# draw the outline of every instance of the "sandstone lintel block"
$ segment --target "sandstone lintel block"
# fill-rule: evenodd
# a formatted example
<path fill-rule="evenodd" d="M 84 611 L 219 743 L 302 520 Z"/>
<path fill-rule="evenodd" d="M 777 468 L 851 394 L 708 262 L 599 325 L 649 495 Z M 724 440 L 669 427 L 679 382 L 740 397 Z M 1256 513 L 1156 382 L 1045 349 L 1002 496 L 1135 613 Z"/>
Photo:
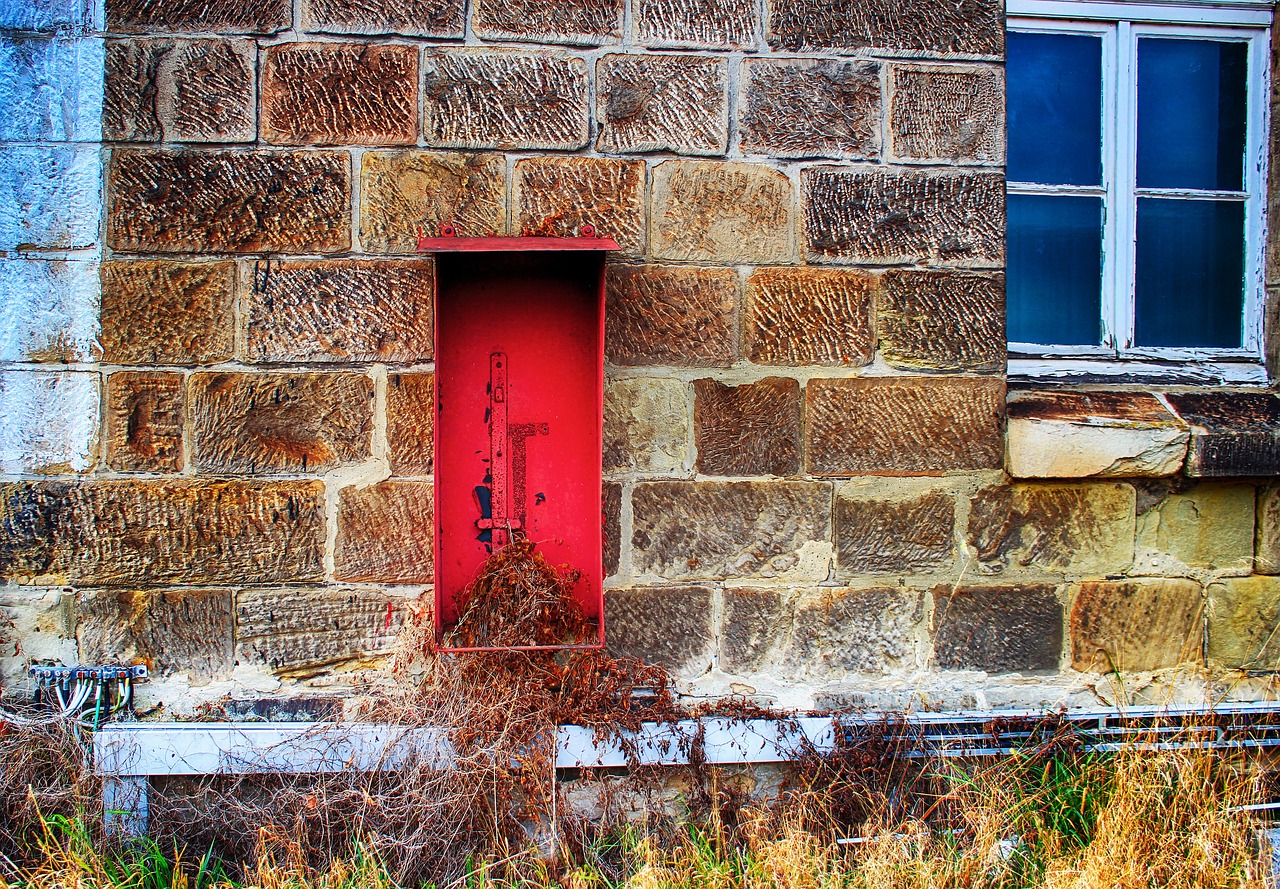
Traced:
<path fill-rule="evenodd" d="M 430 583 L 433 579 L 433 487 L 431 482 L 392 480 L 365 487 L 349 486 L 341 490 L 338 515 L 338 534 L 335 557 L 335 578 L 344 581 L 363 581 L 385 583 Z"/>
<path fill-rule="evenodd" d="M 474 0 L 471 26 L 477 36 L 485 40 L 509 40 L 527 43 L 548 43 L 598 46 L 602 44 L 619 42 L 622 30 L 623 0 L 576 0 L 564 3 L 548 3 L 543 0 Z"/>
<path fill-rule="evenodd" d="M 387 435 L 389 455 L 393 476 L 419 476 L 432 474 L 434 453 L 435 380 L 433 373 L 395 373 L 388 376 L 387 387 Z"/>
<path fill-rule="evenodd" d="M 609 362 L 620 365 L 657 365 L 711 367 L 731 365 L 737 353 L 734 337 L 738 302 L 738 276 L 734 269 L 611 264 L 606 267 L 606 352 Z"/>
<path fill-rule="evenodd" d="M 606 55 L 597 62 L 600 131 L 596 148 L 605 153 L 628 153 L 666 151 L 695 155 L 718 155 L 726 152 L 728 133 L 728 67 L 723 59 L 681 55 L 618 55 Z"/>
<path fill-rule="evenodd" d="M 135 260 L 104 263 L 101 270 L 102 334 L 103 360 L 116 365 L 198 365 L 230 360 L 234 350 L 235 265 L 230 261 L 194 262 Z"/>
<path fill-rule="evenodd" d="M 881 103 L 880 66 L 877 62 L 791 59 L 747 59 L 743 63 L 743 84 L 739 98 L 740 132 L 739 143 L 743 153 L 785 158 L 827 157 L 831 158 L 876 159 L 880 154 Z"/>
<path fill-rule="evenodd" d="M 627 255 L 642 256 L 645 246 L 645 165 L 643 161 L 573 156 L 525 158 L 515 164 L 512 202 L 521 236 L 571 237 L 578 235 L 584 223 L 593 225 L 598 236 L 613 238 Z"/>
<path fill-rule="evenodd" d="M 934 667 L 941 669 L 979 670 L 992 673 L 1057 671 L 1062 653 L 1064 626 L 1063 610 L 1054 586 L 1046 584 L 987 586 L 934 587 L 935 608 L 933 621 Z"/>
<path fill-rule="evenodd" d="M 81 664 L 145 662 L 155 677 L 186 673 L 193 685 L 204 685 L 212 680 L 229 678 L 235 664 L 233 635 L 234 615 L 231 589 L 186 589 L 156 591 L 134 590 L 100 590 L 81 593 L 76 607 L 77 631 Z"/>
<path fill-rule="evenodd" d="M 1280 639 L 1275 630 L 1280 617 L 1280 578 L 1268 576 L 1217 579 L 1208 585 L 1208 656 L 1212 665 L 1233 669 L 1268 672 L 1280 669 Z"/>
<path fill-rule="evenodd" d="M 111 373 L 107 381 L 107 464 L 114 470 L 128 472 L 180 472 L 184 464 L 183 427 L 185 420 L 183 382 L 182 374 L 165 372 L 126 372 Z"/>
<path fill-rule="evenodd" d="M 709 379 L 695 381 L 694 425 L 698 472 L 707 475 L 738 476 L 764 475 L 787 476 L 799 473 L 801 429 L 801 394 L 797 380 L 777 377 L 768 377 L 751 384 L 731 386 Z"/>
<path fill-rule="evenodd" d="M 1183 579 L 1116 582 L 1093 581 L 1080 584 L 1074 589 L 1071 601 L 1069 626 L 1073 669 L 1097 673 L 1150 671 L 1203 662 L 1204 601 L 1200 583 Z"/>
<path fill-rule="evenodd" d="M 603 466 L 605 471 L 630 471 L 648 473 L 670 473 L 683 471 L 689 456 L 688 392 L 683 381 L 661 378 L 625 378 L 608 381 L 606 385 L 603 426 Z"/>
<path fill-rule="evenodd" d="M 854 3 L 826 0 L 768 0 L 768 41 L 775 49 L 793 51 L 847 51 L 953 53 L 1002 57 L 1004 53 L 1004 6 L 997 0 L 968 0 L 958 3 L 945 0 L 870 0 Z"/>
<path fill-rule="evenodd" d="M 97 463 L 101 394 L 98 373 L 79 371 L 7 370 L 0 373 L 0 470 L 12 474 L 29 473 L 46 475 L 87 472 Z"/>
<path fill-rule="evenodd" d="M 810 267 L 757 268 L 746 282 L 742 340 L 744 356 L 756 364 L 786 366 L 862 366 L 871 362 L 876 347 L 871 305 L 879 286 L 874 274 L 860 270 L 826 269 Z"/>
<path fill-rule="evenodd" d="M 977 274 L 955 271 L 893 269 L 882 275 L 877 321 L 881 352 L 886 362 L 896 367 L 935 371 L 1004 372 L 1006 355 L 1004 276 L 999 273 Z"/>
<path fill-rule="evenodd" d="M 292 10 L 291 0 L 156 0 L 106 0 L 106 22 L 108 31 L 131 33 L 214 32 L 240 34 L 273 34 L 290 27 Z"/>
<path fill-rule="evenodd" d="M 655 258 L 678 261 L 762 264 L 787 261 L 796 255 L 793 185 L 784 173 L 759 163 L 668 160 L 653 169 L 650 249 Z"/>
<path fill-rule="evenodd" d="M 677 675 L 694 676 L 707 672 L 712 663 L 715 641 L 711 589 L 704 586 L 663 587 L 618 589 L 605 591 L 605 623 L 608 649 L 613 655 L 638 658 L 649 663 L 661 663 Z"/>
<path fill-rule="evenodd" d="M 1172 408 L 1191 428 L 1191 442 L 1185 471 L 1188 476 L 1199 477 L 1264 476 L 1280 473 L 1280 397 L 1269 393 L 1208 392 L 1171 394 L 1165 397 Z"/>
<path fill-rule="evenodd" d="M 874 478 L 847 483 L 838 489 L 835 504 L 836 578 L 850 582 L 866 574 L 935 574 L 954 565 L 956 549 L 956 497 L 953 493 L 932 483 L 921 484 Z"/>
<path fill-rule="evenodd" d="M 759 26 L 757 4 L 751 0 L 641 0 L 633 9 L 634 21 L 633 28 L 637 41 L 649 47 L 667 48 L 754 49 L 758 40 Z"/>
<path fill-rule="evenodd" d="M 391 35 L 414 37 L 463 38 L 465 31 L 465 0 L 362 0 L 358 4 L 347 0 L 303 0 L 301 22 L 303 31 L 340 34 Z"/>
<path fill-rule="evenodd" d="M 506 162 L 499 154 L 404 151 L 392 152 L 372 151 L 364 153 L 361 166 L 360 239 L 364 250 L 375 253 L 416 254 L 418 231 L 433 237 L 443 223 L 451 223 L 461 237 L 492 237 L 506 234 Z"/>
<path fill-rule="evenodd" d="M 895 65 L 892 70 L 893 97 L 889 111 L 893 154 L 899 159 L 974 164 L 999 164 L 1004 162 L 1005 132 L 1005 86 L 1001 69 L 994 67 L 919 66 Z"/>

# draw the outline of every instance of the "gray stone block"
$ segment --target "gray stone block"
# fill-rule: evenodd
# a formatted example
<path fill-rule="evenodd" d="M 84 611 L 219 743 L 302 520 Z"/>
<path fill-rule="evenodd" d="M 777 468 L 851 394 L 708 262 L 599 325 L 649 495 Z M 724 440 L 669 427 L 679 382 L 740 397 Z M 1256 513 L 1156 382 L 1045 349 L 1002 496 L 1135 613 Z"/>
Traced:
<path fill-rule="evenodd" d="M 99 263 L 86 261 L 45 261 L 10 259 L 0 264 L 0 361 L 48 361 L 69 362 L 93 360 L 97 352 L 99 293 Z"/>
<path fill-rule="evenodd" d="M 104 42 L 99 39 L 16 38 L 0 40 L 0 141 L 98 141 L 101 137 Z"/>
<path fill-rule="evenodd" d="M 97 148 L 48 147 L 0 148 L 0 250 L 31 249 L 67 249 L 93 246 L 97 241 L 102 202 L 102 165 Z"/>

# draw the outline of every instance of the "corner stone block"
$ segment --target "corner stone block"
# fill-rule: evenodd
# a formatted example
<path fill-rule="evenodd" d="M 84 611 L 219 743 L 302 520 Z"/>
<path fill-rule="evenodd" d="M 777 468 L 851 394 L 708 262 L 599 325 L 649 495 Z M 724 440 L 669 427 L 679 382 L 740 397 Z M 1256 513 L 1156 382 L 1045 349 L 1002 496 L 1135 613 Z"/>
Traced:
<path fill-rule="evenodd" d="M 678 261 L 701 261 L 727 263 L 769 263 L 793 259 L 796 251 L 793 188 L 785 174 L 770 167 L 753 163 L 670 160 L 658 165 L 653 172 L 650 249 L 656 258 Z"/>
<path fill-rule="evenodd" d="M 689 457 L 688 392 L 682 380 L 627 378 L 608 381 L 605 390 L 603 433 L 603 467 L 606 472 L 621 471 L 668 473 L 684 470 Z"/>
<path fill-rule="evenodd" d="M 769 377 L 754 383 L 733 387 L 708 379 L 695 381 L 694 427 L 698 472 L 702 474 L 732 476 L 769 475 L 782 476 L 795 475 L 799 472 L 801 428 L 801 396 L 799 383 L 792 379 Z"/>
<path fill-rule="evenodd" d="M 1242 574 L 1250 573 L 1253 567 L 1255 532 L 1255 511 L 1256 491 L 1253 485 L 1202 482 L 1185 491 L 1170 494 L 1143 512 L 1137 519 L 1135 572 L 1144 575 L 1180 575 L 1211 570 Z"/>
<path fill-rule="evenodd" d="M 608 651 L 616 656 L 633 657 L 649 663 L 662 664 L 678 675 L 694 676 L 704 673 L 711 667 L 715 646 L 711 589 L 701 586 L 641 588 L 607 590 L 605 596 L 605 622 Z"/>
<path fill-rule="evenodd" d="M 102 335 L 103 360 L 116 365 L 198 365 L 230 360 L 234 350 L 235 265 L 230 261 L 201 262 L 147 261 L 104 262 L 101 269 Z M 139 318 L 148 319 L 149 324 L 136 323 Z"/>
<path fill-rule="evenodd" d="M 52 32 L 92 26 L 92 8 L 88 0 L 17 0 L 0 5 L 0 29 L 35 32 Z"/>
<path fill-rule="evenodd" d="M 831 560 L 831 489 L 826 484 L 796 481 L 763 482 L 654 482 L 637 485 L 632 494 L 634 524 L 632 536 L 633 562 L 637 574 L 654 575 L 668 580 L 735 578 L 758 578 L 801 583 L 826 580 Z"/>
<path fill-rule="evenodd" d="M 1169 406 L 1191 427 L 1191 440 L 1185 471 L 1191 477 L 1229 477 L 1274 475 L 1280 472 L 1280 397 L 1270 393 L 1213 392 L 1172 394 L 1165 396 Z"/>
<path fill-rule="evenodd" d="M 392 474 L 398 476 L 417 476 L 430 475 L 433 469 L 434 447 L 435 378 L 433 373 L 397 373 L 388 375 L 387 388 L 387 438 Z"/>
<path fill-rule="evenodd" d="M 144 663 L 158 676 L 186 673 L 194 685 L 204 685 L 215 679 L 229 678 L 235 664 L 233 636 L 233 593 L 229 590 L 188 590 L 163 591 L 101 590 L 81 593 L 76 608 L 80 663 Z"/>
<path fill-rule="evenodd" d="M 672 151 L 679 154 L 708 155 L 724 154 L 727 148 L 728 130 L 728 69 L 726 60 L 682 55 L 608 55 L 599 60 L 596 73 L 599 98 L 597 114 L 600 121 L 600 131 L 596 146 L 599 151 L 609 153 Z"/>
<path fill-rule="evenodd" d="M 1255 544 L 1255 562 L 1254 571 L 1259 574 L 1272 575 L 1280 575 L 1280 486 L 1270 485 L 1259 489 L 1256 507 L 1257 522 Z"/>
<path fill-rule="evenodd" d="M 109 375 L 107 382 L 107 464 L 112 469 L 125 472 L 180 472 L 184 466 L 184 382 L 181 374 L 160 372 L 119 372 Z"/>
<path fill-rule="evenodd" d="M 335 577 L 340 580 L 391 583 L 430 583 L 433 579 L 433 516 L 432 483 L 420 481 L 386 481 L 371 486 L 342 488 L 338 512 L 338 534 L 335 558 Z"/>
<path fill-rule="evenodd" d="M 87 147 L 36 147 L 0 148 L 0 250 L 71 249 L 92 247 L 97 243 L 102 203 L 102 165 L 98 148 Z"/>
<path fill-rule="evenodd" d="M 826 157 L 875 160 L 880 154 L 881 101 L 880 66 L 877 62 L 791 59 L 745 59 L 742 68 L 743 87 L 740 93 L 740 148 L 744 153 L 786 158 Z"/>
<path fill-rule="evenodd" d="M 744 356 L 755 364 L 785 366 L 862 366 L 871 362 L 876 345 L 870 308 L 879 283 L 873 274 L 859 270 L 820 269 L 809 267 L 755 269 L 746 283 L 743 331 Z"/>
<path fill-rule="evenodd" d="M 910 66 L 894 65 L 892 72 L 893 96 L 889 113 L 893 155 L 903 160 L 1003 164 L 1005 141 L 1005 86 L 1001 69 L 993 67 Z"/>
<path fill-rule="evenodd" d="M 831 677 L 849 673 L 886 673 L 896 668 L 915 667 L 916 633 L 924 619 L 923 596 L 919 591 L 891 588 L 821 590 L 809 592 L 795 606 L 794 629 L 789 641 L 780 653 L 781 666 L 788 676 L 798 674 L 814 677 Z"/>
<path fill-rule="evenodd" d="M 966 378 L 864 378 L 852 379 L 812 379 L 806 387 L 806 421 L 807 463 L 810 474 L 825 476 L 880 475 L 941 475 L 949 472 L 1000 468 L 1003 446 L 1001 431 L 1004 403 L 1003 380 Z"/>
<path fill-rule="evenodd" d="M 476 35 L 485 40 L 509 40 L 527 43 L 547 43 L 589 45 L 593 46 L 619 42 L 622 33 L 623 0 L 576 0 L 570 3 L 548 3 L 543 0 L 474 0 L 471 26 Z"/>
<path fill-rule="evenodd" d="M 622 484 L 613 482 L 604 482 L 602 490 L 602 534 L 604 571 L 606 577 L 616 574 L 620 568 Z"/>
<path fill-rule="evenodd" d="M 1280 623 L 1280 578 L 1255 576 L 1217 580 L 1208 585 L 1208 655 L 1212 665 L 1233 669 L 1264 671 L 1270 672 L 1280 669 L 1280 634 L 1276 631 Z"/>
<path fill-rule="evenodd" d="M 75 639 L 74 595 L 58 590 L 9 586 L 0 586 L 0 686 L 15 690 L 28 680 L 27 668 L 34 662 L 79 663 Z"/>
<path fill-rule="evenodd" d="M 1019 586 L 967 587 L 938 586 L 934 588 L 935 611 L 933 620 L 934 666 L 940 669 L 978 670 L 993 673 L 1058 671 L 1063 645 L 1063 608 L 1052 585 L 1032 585 Z"/>
<path fill-rule="evenodd" d="M 47 141 L 90 142 L 101 140 L 102 134 L 104 42 L 94 38 L 64 39 L 22 37 L 0 39 L 0 141 L 27 142 Z"/>
<path fill-rule="evenodd" d="M 0 471 L 13 474 L 24 473 L 49 474 L 86 472 L 95 466 L 98 451 L 100 404 L 100 379 L 97 373 L 69 371 L 56 372 L 11 370 L 0 372 Z"/>
<path fill-rule="evenodd" d="M 638 256 L 643 254 L 645 246 L 645 162 L 583 157 L 542 157 L 519 160 L 515 165 L 512 201 L 521 236 L 573 237 L 579 234 L 584 223 L 593 225 L 598 236 L 613 238 L 627 255 Z"/>
<path fill-rule="evenodd" d="M 768 42 L 776 49 L 791 51 L 874 51 L 892 53 L 906 51 L 1004 56 L 1004 6 L 997 0 L 965 0 L 959 3 L 942 0 L 872 0 L 856 3 L 834 2 L 830 0 L 768 0 Z"/>
<path fill-rule="evenodd" d="M 884 360 L 893 366 L 911 369 L 1000 373 L 1004 370 L 1006 357 L 1005 304 L 1005 283 L 1003 274 L 985 275 L 946 271 L 889 270 L 881 279 L 881 297 L 878 301 L 877 331 Z"/>
<path fill-rule="evenodd" d="M 106 27 L 111 32 L 144 33 L 207 32 L 257 34 L 273 34 L 290 27 L 292 10 L 290 0 L 163 0 L 106 0 Z"/>
<path fill-rule="evenodd" d="M 451 223 L 463 237 L 492 237 L 506 234 L 506 164 L 501 155 L 411 151 L 364 153 L 361 164 L 360 241 L 366 252 L 404 254 L 417 253 L 417 231 L 434 237 L 442 224 Z"/>
<path fill-rule="evenodd" d="M 460 38 L 465 35 L 465 0 L 363 0 L 359 4 L 346 0 L 302 0 L 301 21 L 303 31 L 341 34 L 392 35 L 415 37 Z"/>
<path fill-rule="evenodd" d="M 759 30 L 757 4 L 749 0 L 641 0 L 633 12 L 635 19 L 633 27 L 637 41 L 646 46 L 662 48 L 751 49 L 756 47 Z"/>
<path fill-rule="evenodd" d="M 11 257 L 0 263 L 0 361 L 59 362 L 67 363 L 92 361 L 98 356 L 99 264 L 95 261 L 70 260 L 62 261 L 25 260 Z"/>
<path fill-rule="evenodd" d="M 850 581 L 867 574 L 936 574 L 954 566 L 956 550 L 956 497 L 951 491 L 935 487 L 932 483 L 922 484 L 898 480 L 866 479 L 845 484 L 838 489 L 835 504 L 836 579 Z"/>
<path fill-rule="evenodd" d="M 737 352 L 734 340 L 738 303 L 738 275 L 733 269 L 610 264 L 606 269 L 606 353 L 609 361 L 618 365 L 661 365 L 703 367 L 730 366 Z"/>
<path fill-rule="evenodd" d="M 1089 582 L 1078 585 L 1072 593 L 1069 622 L 1073 670 L 1095 673 L 1150 671 L 1203 662 L 1204 623 L 1204 602 L 1200 583 L 1184 580 L 1142 580 L 1125 582 Z"/>

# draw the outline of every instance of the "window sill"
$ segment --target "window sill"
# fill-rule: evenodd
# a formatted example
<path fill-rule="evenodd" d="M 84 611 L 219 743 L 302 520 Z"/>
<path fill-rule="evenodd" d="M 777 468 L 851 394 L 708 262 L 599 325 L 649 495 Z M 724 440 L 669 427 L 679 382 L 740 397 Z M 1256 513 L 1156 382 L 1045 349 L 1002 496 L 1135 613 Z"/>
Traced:
<path fill-rule="evenodd" d="M 1206 361 L 1184 362 L 1097 360 L 1009 357 L 1007 375 L 1011 384 L 1025 383 L 1038 388 L 1058 385 L 1123 384 L 1163 386 L 1196 385 L 1267 386 L 1268 380 L 1265 367 L 1257 361 Z"/>

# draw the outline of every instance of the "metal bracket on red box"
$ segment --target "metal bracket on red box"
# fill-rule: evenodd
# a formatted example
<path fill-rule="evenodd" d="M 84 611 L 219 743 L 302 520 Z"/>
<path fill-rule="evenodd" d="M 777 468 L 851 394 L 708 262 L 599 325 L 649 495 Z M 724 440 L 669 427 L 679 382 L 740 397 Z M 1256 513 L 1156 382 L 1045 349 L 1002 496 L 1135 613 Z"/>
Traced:
<path fill-rule="evenodd" d="M 508 416 L 509 399 L 507 355 L 502 352 L 493 352 L 490 358 L 489 406 L 488 410 L 490 449 L 489 487 L 479 486 L 475 489 L 482 514 L 475 524 L 482 533 L 481 539 L 497 547 L 505 545 L 516 532 L 523 531 L 526 526 L 525 505 L 525 486 L 527 467 L 527 438 L 537 435 L 548 435 L 550 430 L 548 423 L 509 423 Z"/>

